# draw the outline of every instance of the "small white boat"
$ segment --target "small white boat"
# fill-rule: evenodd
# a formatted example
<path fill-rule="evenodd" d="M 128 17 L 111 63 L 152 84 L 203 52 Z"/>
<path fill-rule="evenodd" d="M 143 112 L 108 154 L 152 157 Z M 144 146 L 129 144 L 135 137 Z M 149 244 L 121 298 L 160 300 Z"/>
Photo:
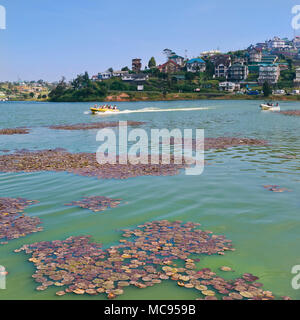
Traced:
<path fill-rule="evenodd" d="M 278 103 L 276 105 L 273 103 L 264 103 L 260 105 L 261 110 L 266 111 L 280 111 L 280 107 Z"/>

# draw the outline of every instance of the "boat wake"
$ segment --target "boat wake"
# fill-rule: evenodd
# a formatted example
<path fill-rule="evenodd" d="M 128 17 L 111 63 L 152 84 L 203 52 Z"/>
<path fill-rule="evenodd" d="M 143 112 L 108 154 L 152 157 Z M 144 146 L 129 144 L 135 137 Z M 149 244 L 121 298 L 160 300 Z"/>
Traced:
<path fill-rule="evenodd" d="M 138 113 L 157 112 L 167 112 L 186 111 L 190 111 L 205 110 L 209 110 L 214 108 L 208 107 L 203 107 L 183 108 L 173 108 L 163 109 L 151 107 L 150 108 L 146 108 L 135 110 L 124 110 L 119 112 L 107 111 L 104 113 L 98 113 L 96 114 L 101 116 L 105 115 L 109 115 L 114 114 L 114 115 L 121 114 Z M 89 113 L 91 113 L 86 111 L 84 114 Z"/>

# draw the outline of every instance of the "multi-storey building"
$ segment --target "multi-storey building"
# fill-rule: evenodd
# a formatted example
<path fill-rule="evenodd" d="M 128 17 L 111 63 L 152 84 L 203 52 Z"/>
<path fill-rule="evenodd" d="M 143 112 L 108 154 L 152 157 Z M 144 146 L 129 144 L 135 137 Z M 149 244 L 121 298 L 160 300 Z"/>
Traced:
<path fill-rule="evenodd" d="M 165 73 L 173 73 L 181 70 L 180 64 L 179 66 L 175 61 L 171 60 L 168 61 L 162 65 L 160 65 L 157 67 L 160 72 Z"/>
<path fill-rule="evenodd" d="M 228 77 L 229 81 L 239 82 L 244 80 L 247 79 L 249 73 L 248 66 L 245 65 L 240 63 L 236 63 L 234 64 L 228 68 Z"/>
<path fill-rule="evenodd" d="M 226 78 L 227 80 L 228 74 L 228 69 L 231 65 L 231 57 L 228 55 L 220 55 L 212 58 L 212 62 L 214 63 L 215 67 L 215 77 L 220 78 Z"/>
<path fill-rule="evenodd" d="M 252 63 L 257 63 L 261 62 L 262 58 L 262 50 L 259 48 L 252 48 L 254 49 L 250 50 L 249 55 L 249 62 Z"/>
<path fill-rule="evenodd" d="M 296 87 L 300 87 L 300 68 L 297 68 L 296 71 L 296 78 L 294 80 L 294 84 Z"/>
<path fill-rule="evenodd" d="M 284 39 L 282 39 L 278 37 L 274 37 L 273 39 L 268 41 L 267 44 L 269 49 L 272 49 L 283 48 L 287 46 L 286 40 Z"/>
<path fill-rule="evenodd" d="M 189 72 L 204 72 L 206 69 L 206 65 L 205 61 L 200 58 L 195 58 L 187 61 L 186 65 L 188 73 Z"/>
<path fill-rule="evenodd" d="M 259 68 L 259 76 L 258 80 L 259 84 L 263 84 L 263 83 L 267 82 L 270 84 L 276 84 L 278 81 L 280 74 L 280 69 L 278 65 L 274 65 L 261 65 Z"/>
<path fill-rule="evenodd" d="M 140 71 L 142 67 L 141 59 L 137 58 L 133 59 L 132 60 L 132 71 L 137 73 L 140 72 Z"/>
<path fill-rule="evenodd" d="M 174 61 L 177 64 L 182 67 L 184 66 L 184 57 L 180 56 L 175 54 L 175 55 L 170 56 L 169 59 L 170 60 Z"/>

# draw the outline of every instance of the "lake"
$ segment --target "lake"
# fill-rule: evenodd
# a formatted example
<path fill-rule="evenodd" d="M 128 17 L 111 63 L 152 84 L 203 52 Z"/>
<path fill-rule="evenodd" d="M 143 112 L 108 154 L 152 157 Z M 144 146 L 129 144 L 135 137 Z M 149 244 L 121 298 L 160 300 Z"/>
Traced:
<path fill-rule="evenodd" d="M 236 272 L 222 275 L 227 278 L 237 277 L 246 272 L 258 275 L 266 290 L 271 290 L 277 296 L 288 296 L 300 300 L 300 290 L 294 290 L 291 286 L 292 275 L 291 270 L 294 265 L 300 265 L 300 118 L 259 111 L 259 101 L 201 101 L 134 102 L 118 102 L 118 106 L 124 113 L 93 117 L 88 110 L 95 103 L 58 103 L 0 102 L 0 128 L 28 127 L 32 131 L 25 135 L 0 136 L 0 154 L 6 154 L 3 150 L 29 149 L 34 150 L 64 148 L 71 152 L 95 152 L 100 145 L 96 140 L 97 130 L 81 130 L 75 131 L 51 130 L 46 126 L 54 125 L 126 120 L 146 122 L 141 127 L 148 131 L 152 128 L 205 129 L 205 137 L 240 137 L 262 139 L 270 143 L 266 146 L 241 146 L 223 150 L 210 150 L 205 153 L 206 166 L 201 176 L 186 176 L 183 171 L 176 176 L 144 176 L 121 180 L 103 180 L 60 172 L 0 173 L 0 197 L 21 197 L 40 202 L 24 211 L 30 216 L 37 216 L 41 219 L 44 231 L 11 241 L 6 245 L 0 246 L 0 262 L 8 271 L 6 290 L 0 290 L 0 299 L 106 299 L 105 295 L 93 296 L 77 296 L 73 294 L 62 297 L 54 296 L 57 289 L 52 287 L 43 292 L 35 291 L 37 285 L 31 277 L 34 272 L 34 265 L 28 261 L 29 255 L 12 252 L 23 245 L 39 241 L 62 240 L 72 235 L 92 235 L 93 240 L 102 243 L 106 247 L 117 244 L 121 235 L 120 230 L 134 227 L 148 221 L 166 219 L 172 221 L 179 220 L 201 223 L 203 229 L 224 235 L 231 240 L 236 251 L 227 253 L 223 256 L 200 256 L 199 268 L 208 267 L 217 272 L 220 266 L 231 266 Z M 178 287 L 175 282 L 166 281 L 158 285 L 142 290 L 130 287 L 117 299 L 194 299 L 200 296 L 196 291 Z M 118 207 L 97 213 L 77 207 L 63 205 L 93 195 L 124 199 Z M 267 190 L 263 185 L 278 185 L 291 191 L 276 194 Z M 282 110 L 300 109 L 299 102 L 280 102 Z"/>

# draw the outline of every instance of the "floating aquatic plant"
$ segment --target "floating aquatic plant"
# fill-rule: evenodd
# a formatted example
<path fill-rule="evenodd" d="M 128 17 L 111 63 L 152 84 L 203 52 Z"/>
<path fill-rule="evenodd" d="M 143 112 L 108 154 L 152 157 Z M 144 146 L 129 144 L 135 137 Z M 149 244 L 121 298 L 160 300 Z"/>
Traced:
<path fill-rule="evenodd" d="M 0 129 L 0 135 L 6 135 L 23 134 L 27 134 L 29 133 L 29 129 L 25 128 L 6 128 L 4 129 Z"/>
<path fill-rule="evenodd" d="M 35 232 L 42 231 L 42 228 L 37 226 L 41 223 L 40 218 L 34 217 L 29 217 L 23 214 L 23 210 L 28 206 L 37 202 L 20 198 L 0 198 L 0 240 L 2 240 L 1 244 L 6 244 L 8 240 L 16 239 L 27 235 Z"/>
<path fill-rule="evenodd" d="M 286 188 L 282 188 L 278 185 L 266 185 L 262 186 L 266 189 L 268 189 L 268 190 L 273 192 L 280 193 L 288 191 L 290 191 L 290 190 Z"/>
<path fill-rule="evenodd" d="M 113 299 L 125 292 L 127 286 L 134 286 L 141 289 L 159 284 L 165 280 L 171 280 L 176 282 L 178 286 L 196 290 L 200 295 L 200 299 L 222 299 L 226 300 L 243 299 L 274 299 L 274 295 L 269 291 L 263 291 L 262 284 L 255 282 L 258 278 L 248 273 L 243 274 L 241 278 L 230 280 L 225 280 L 207 267 L 197 271 L 196 263 L 200 259 L 191 259 L 190 254 L 221 254 L 232 249 L 231 241 L 222 236 L 213 234 L 209 231 L 204 231 L 198 228 L 199 224 L 190 223 L 184 223 L 180 221 L 170 222 L 165 220 L 150 222 L 139 226 L 133 230 L 125 230 L 119 245 L 104 249 L 97 243 L 90 242 L 90 236 L 70 237 L 62 241 L 58 240 L 45 242 L 40 242 L 24 246 L 14 252 L 24 251 L 32 257 L 28 260 L 35 264 L 36 272 L 32 276 L 39 285 L 36 290 L 45 290 L 52 285 L 60 288 L 56 294 L 60 296 L 70 293 L 81 295 L 85 294 L 94 295 L 106 293 L 108 299 Z M 181 263 L 185 267 L 177 267 Z"/>
<path fill-rule="evenodd" d="M 109 208 L 113 208 L 119 205 L 122 199 L 114 199 L 102 196 L 93 196 L 91 197 L 87 197 L 80 201 L 74 201 L 70 203 L 64 205 L 71 206 L 77 206 L 91 210 L 95 212 L 103 211 Z"/>
<path fill-rule="evenodd" d="M 93 123 L 84 123 L 65 125 L 53 125 L 49 127 L 50 129 L 61 130 L 81 130 L 100 129 L 110 127 L 117 127 L 119 126 L 119 122 L 95 122 Z M 146 122 L 131 121 L 127 121 L 127 126 L 139 126 L 144 124 Z"/>
<path fill-rule="evenodd" d="M 293 116 L 300 116 L 300 110 L 288 110 L 286 111 L 280 111 L 279 113 L 281 114 Z"/>
<path fill-rule="evenodd" d="M 217 149 L 225 149 L 238 146 L 265 146 L 269 144 L 264 140 L 249 138 L 224 137 L 218 137 L 216 138 L 205 138 L 204 141 L 204 150 Z M 170 145 L 180 145 L 180 144 L 185 147 L 189 147 L 194 149 L 202 142 L 195 139 L 185 138 L 184 139 L 171 137 L 170 141 Z"/>
<path fill-rule="evenodd" d="M 183 164 L 176 164 L 172 155 L 170 158 L 170 164 L 163 164 L 160 156 L 159 164 L 151 164 L 151 156 L 148 157 L 148 164 L 133 164 L 129 163 L 120 165 L 118 156 L 116 156 L 116 164 L 98 164 L 95 153 L 70 153 L 62 149 L 55 149 L 53 150 L 32 151 L 22 150 L 13 154 L 3 155 L 0 156 L 0 171 L 5 172 L 25 172 L 48 171 L 55 171 L 59 172 L 64 171 L 79 175 L 96 177 L 100 179 L 125 179 L 138 176 L 155 175 L 155 176 L 168 175 L 173 175 L 178 174 L 179 170 L 187 166 L 183 159 Z"/>

